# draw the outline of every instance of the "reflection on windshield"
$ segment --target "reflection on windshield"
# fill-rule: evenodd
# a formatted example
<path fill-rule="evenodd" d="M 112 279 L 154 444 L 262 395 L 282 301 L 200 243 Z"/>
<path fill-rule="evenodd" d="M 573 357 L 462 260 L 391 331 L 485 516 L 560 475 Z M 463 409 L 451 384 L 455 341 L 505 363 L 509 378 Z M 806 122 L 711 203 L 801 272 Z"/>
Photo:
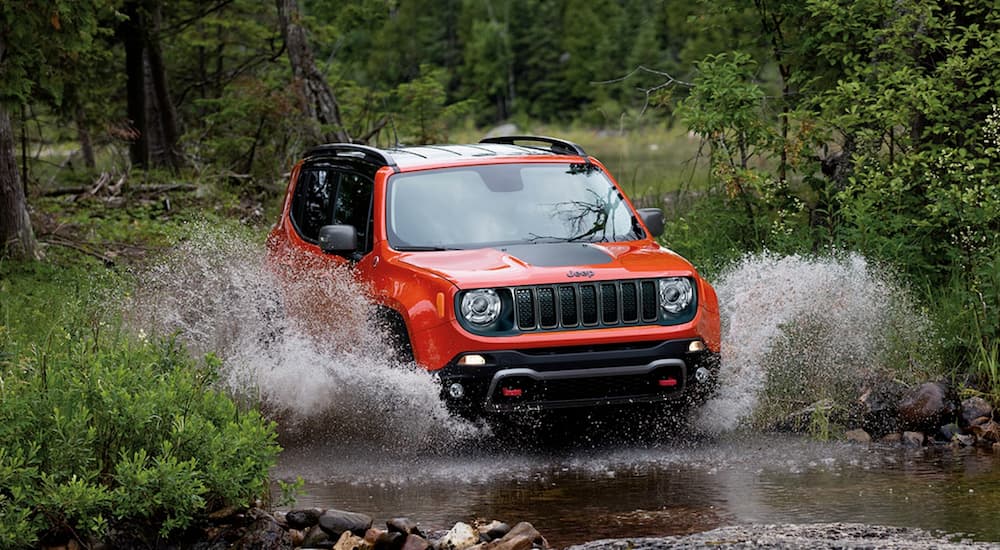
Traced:
<path fill-rule="evenodd" d="M 638 239 L 637 225 L 624 200 L 602 171 L 591 165 L 579 164 L 519 164 L 464 167 L 395 175 L 390 181 L 388 207 L 388 229 L 390 245 L 402 250 L 431 250 L 533 243 L 566 242 L 605 242 Z"/>

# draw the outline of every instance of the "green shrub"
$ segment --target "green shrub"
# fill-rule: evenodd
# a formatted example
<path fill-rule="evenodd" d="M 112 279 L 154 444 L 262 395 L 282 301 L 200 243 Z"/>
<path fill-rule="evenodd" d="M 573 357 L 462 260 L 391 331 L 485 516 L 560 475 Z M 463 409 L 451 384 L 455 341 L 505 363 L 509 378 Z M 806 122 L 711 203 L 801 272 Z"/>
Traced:
<path fill-rule="evenodd" d="M 191 525 L 206 513 L 231 505 L 245 504 L 268 493 L 267 476 L 279 450 L 273 425 L 254 410 L 243 410 L 214 388 L 218 360 L 195 361 L 172 339 L 138 341 L 94 314 L 86 284 L 81 283 L 77 296 L 69 296 L 69 303 L 81 303 L 71 314 L 38 306 L 65 287 L 65 279 L 81 276 L 82 272 L 54 270 L 48 282 L 35 278 L 44 267 L 22 269 L 0 264 L 0 272 L 13 280 L 4 290 L 0 330 L 0 441 L 0 548 L 33 546 L 42 537 L 102 537 L 113 531 L 146 540 L 167 536 Z M 11 312 L 37 310 L 34 327 L 11 322 Z M 34 283 L 30 292 L 21 283 L 27 278 Z"/>

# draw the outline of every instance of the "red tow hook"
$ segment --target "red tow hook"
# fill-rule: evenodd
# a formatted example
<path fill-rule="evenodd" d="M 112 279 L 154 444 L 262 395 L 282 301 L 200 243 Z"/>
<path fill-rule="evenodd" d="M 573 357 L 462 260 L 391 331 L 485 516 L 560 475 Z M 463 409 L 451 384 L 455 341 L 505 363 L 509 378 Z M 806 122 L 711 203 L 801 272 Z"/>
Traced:
<path fill-rule="evenodd" d="M 509 388 L 505 387 L 500 389 L 503 397 L 514 398 L 521 397 L 524 391 L 520 388 Z"/>
<path fill-rule="evenodd" d="M 659 379 L 657 384 L 661 387 L 675 387 L 680 383 L 676 378 L 670 377 L 669 378 Z"/>

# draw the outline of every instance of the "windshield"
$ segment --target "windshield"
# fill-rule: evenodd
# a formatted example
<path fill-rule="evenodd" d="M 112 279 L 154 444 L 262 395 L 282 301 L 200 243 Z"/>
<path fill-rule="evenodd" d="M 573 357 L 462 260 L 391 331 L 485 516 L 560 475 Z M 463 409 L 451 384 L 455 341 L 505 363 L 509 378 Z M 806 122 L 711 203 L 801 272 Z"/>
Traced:
<path fill-rule="evenodd" d="M 580 164 L 514 164 L 462 167 L 395 175 L 390 181 L 388 201 L 388 232 L 390 245 L 397 250 L 430 250 L 472 248 L 503 245 L 562 242 L 601 242 L 633 240 L 642 235 L 630 209 L 609 179 L 595 165 Z"/>

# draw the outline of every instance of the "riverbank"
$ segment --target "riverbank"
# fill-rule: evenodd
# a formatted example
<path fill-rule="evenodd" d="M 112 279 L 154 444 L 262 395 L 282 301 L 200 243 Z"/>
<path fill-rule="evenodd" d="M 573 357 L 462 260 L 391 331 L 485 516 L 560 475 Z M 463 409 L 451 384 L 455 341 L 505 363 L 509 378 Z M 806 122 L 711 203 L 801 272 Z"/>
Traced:
<path fill-rule="evenodd" d="M 255 508 L 222 521 L 215 529 L 206 530 L 206 539 L 190 546 L 199 549 L 284 550 L 311 549 L 354 550 L 556 550 L 532 524 L 523 521 L 512 526 L 496 520 L 470 525 L 459 521 L 448 531 L 423 533 L 418 524 L 407 518 L 395 518 L 386 522 L 385 528 L 375 527 L 370 517 L 364 514 L 338 510 L 298 509 L 272 515 Z M 821 550 L 826 549 L 929 549 L 1000 548 L 998 543 L 973 541 L 958 534 L 931 533 L 922 529 L 852 523 L 813 523 L 809 524 L 765 524 L 731 525 L 693 534 L 670 536 L 603 539 L 570 546 L 565 550 L 658 550 L 703 548 L 724 549 L 762 549 L 769 548 Z"/>

